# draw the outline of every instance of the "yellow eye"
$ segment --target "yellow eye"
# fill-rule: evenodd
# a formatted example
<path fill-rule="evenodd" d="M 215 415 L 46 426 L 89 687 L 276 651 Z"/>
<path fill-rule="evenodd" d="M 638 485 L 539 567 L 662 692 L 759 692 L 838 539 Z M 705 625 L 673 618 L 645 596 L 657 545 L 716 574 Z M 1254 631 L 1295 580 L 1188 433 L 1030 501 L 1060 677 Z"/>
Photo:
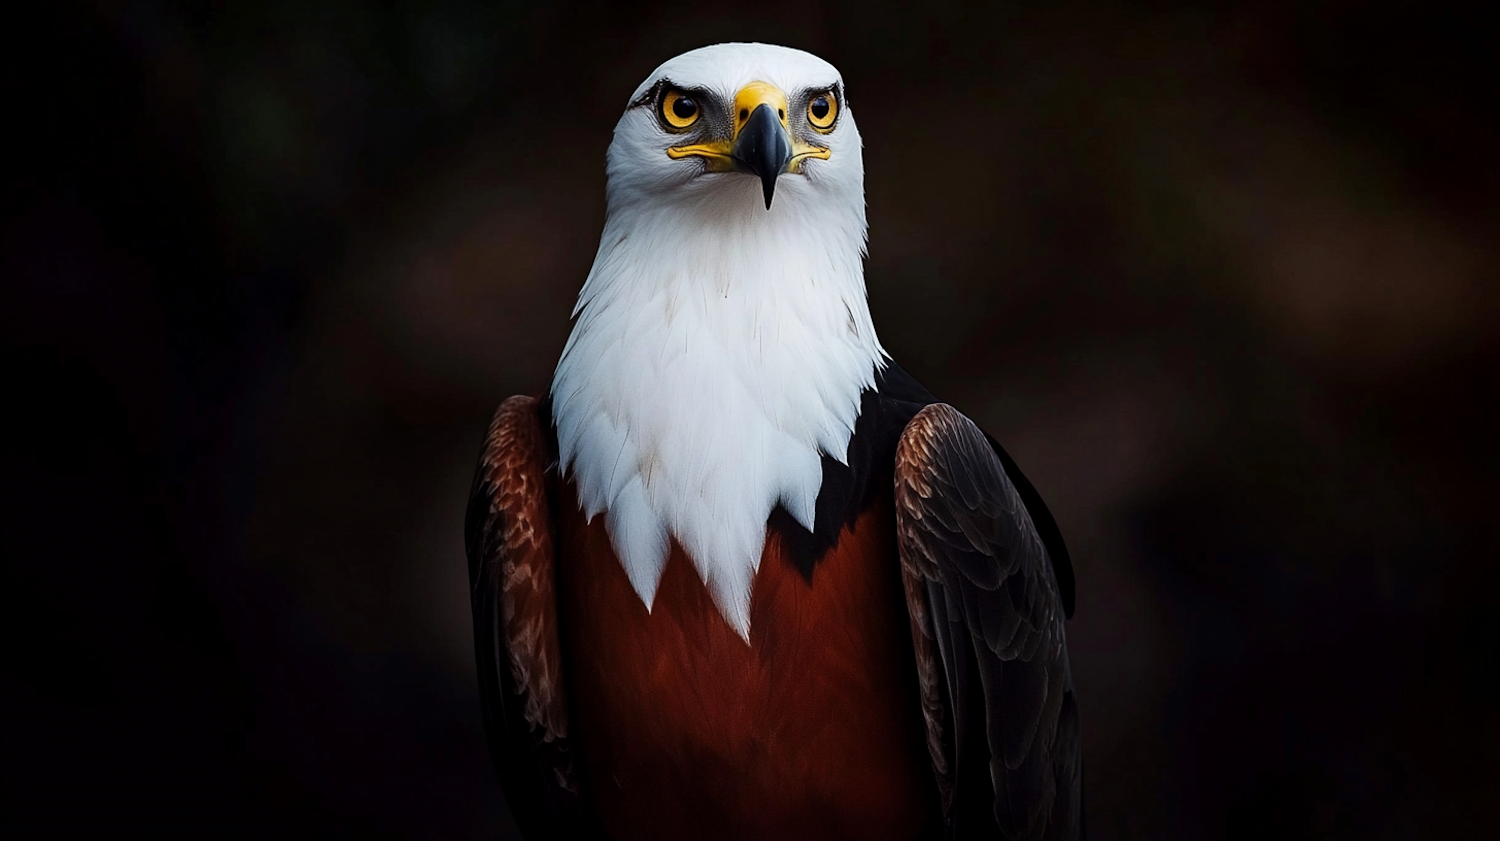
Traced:
<path fill-rule="evenodd" d="M 809 100 L 807 114 L 808 120 L 812 127 L 821 132 L 827 132 L 831 130 L 838 116 L 838 102 L 832 91 L 827 91 L 815 95 Z"/>
<path fill-rule="evenodd" d="M 685 129 L 693 125 L 698 119 L 700 115 L 700 109 L 698 104 L 692 96 L 677 90 L 669 90 L 662 99 L 661 114 L 662 118 L 667 125 L 674 129 Z"/>

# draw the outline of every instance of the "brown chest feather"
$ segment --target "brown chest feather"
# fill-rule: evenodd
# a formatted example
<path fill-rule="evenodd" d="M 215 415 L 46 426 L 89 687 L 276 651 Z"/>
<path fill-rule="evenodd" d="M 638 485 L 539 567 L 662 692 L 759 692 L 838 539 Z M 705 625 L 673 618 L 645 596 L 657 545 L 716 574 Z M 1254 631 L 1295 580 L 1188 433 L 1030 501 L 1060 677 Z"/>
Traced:
<path fill-rule="evenodd" d="M 844 531 L 808 581 L 785 556 L 778 532 L 771 531 L 753 587 L 749 645 L 720 616 L 692 563 L 674 543 L 650 613 L 635 593 L 610 546 L 601 516 L 586 524 L 569 486 L 557 493 L 560 611 L 578 742 L 590 793 L 605 828 L 618 838 L 917 838 L 933 813 L 936 792 L 924 743 L 906 608 L 901 593 L 890 497 L 881 495 Z"/>

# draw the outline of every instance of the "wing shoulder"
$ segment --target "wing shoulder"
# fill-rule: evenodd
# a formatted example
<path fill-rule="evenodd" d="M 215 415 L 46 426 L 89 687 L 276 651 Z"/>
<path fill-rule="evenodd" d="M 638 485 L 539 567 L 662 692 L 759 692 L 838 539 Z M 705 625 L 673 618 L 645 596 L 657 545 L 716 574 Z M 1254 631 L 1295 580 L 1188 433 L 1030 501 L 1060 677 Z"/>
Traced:
<path fill-rule="evenodd" d="M 547 489 L 547 472 L 551 458 L 544 418 L 536 398 L 516 395 L 501 403 L 489 427 L 470 494 L 465 529 L 481 699 L 489 748 L 517 823 L 529 837 L 563 837 L 583 815 L 569 730 L 569 717 L 558 632 L 552 521 Z"/>
<path fill-rule="evenodd" d="M 951 835 L 997 828 L 1007 838 L 1078 838 L 1081 779 L 1076 713 L 1065 641 L 1063 599 L 1045 546 L 1016 487 L 984 432 L 951 406 L 936 402 L 920 410 L 904 428 L 897 446 L 895 473 L 896 525 L 931 751 Z"/>

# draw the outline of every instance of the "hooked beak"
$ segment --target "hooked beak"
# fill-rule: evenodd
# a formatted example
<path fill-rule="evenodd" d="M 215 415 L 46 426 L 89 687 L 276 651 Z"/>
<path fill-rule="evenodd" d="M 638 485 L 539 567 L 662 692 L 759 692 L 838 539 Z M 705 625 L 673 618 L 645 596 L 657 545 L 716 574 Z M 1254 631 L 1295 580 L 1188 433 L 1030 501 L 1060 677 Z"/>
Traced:
<path fill-rule="evenodd" d="M 793 157 L 792 144 L 787 131 L 778 119 L 775 111 L 768 103 L 756 106 L 737 134 L 731 155 L 736 170 L 758 176 L 761 180 L 766 207 L 770 209 L 777 179 L 787 168 Z"/>
<path fill-rule="evenodd" d="M 782 174 L 799 172 L 802 161 L 808 158 L 829 159 L 831 152 L 828 148 L 793 141 L 788 129 L 786 95 L 778 88 L 765 82 L 754 82 L 741 89 L 735 98 L 732 137 L 729 141 L 719 140 L 669 148 L 667 153 L 673 160 L 691 156 L 704 158 L 707 172 L 739 172 L 757 176 L 761 181 L 766 208 L 770 209 L 777 179 Z"/>

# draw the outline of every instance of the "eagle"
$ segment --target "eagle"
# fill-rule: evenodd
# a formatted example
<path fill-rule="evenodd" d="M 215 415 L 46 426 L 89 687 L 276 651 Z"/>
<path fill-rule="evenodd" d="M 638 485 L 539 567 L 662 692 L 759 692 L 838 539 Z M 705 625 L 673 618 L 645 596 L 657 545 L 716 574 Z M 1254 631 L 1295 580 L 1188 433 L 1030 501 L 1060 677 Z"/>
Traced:
<path fill-rule="evenodd" d="M 464 523 L 479 681 L 488 746 L 514 818 L 526 838 L 697 839 L 1074 839 L 1083 836 L 1079 719 L 1065 638 L 1075 579 L 1059 529 L 1036 490 L 997 441 L 929 392 L 887 355 L 873 327 L 863 275 L 867 238 L 861 142 L 843 79 L 830 63 L 795 48 L 739 43 L 702 47 L 665 62 L 633 92 L 606 154 L 607 214 L 596 255 L 573 310 L 573 326 L 546 394 L 506 398 L 487 428 Z"/>

